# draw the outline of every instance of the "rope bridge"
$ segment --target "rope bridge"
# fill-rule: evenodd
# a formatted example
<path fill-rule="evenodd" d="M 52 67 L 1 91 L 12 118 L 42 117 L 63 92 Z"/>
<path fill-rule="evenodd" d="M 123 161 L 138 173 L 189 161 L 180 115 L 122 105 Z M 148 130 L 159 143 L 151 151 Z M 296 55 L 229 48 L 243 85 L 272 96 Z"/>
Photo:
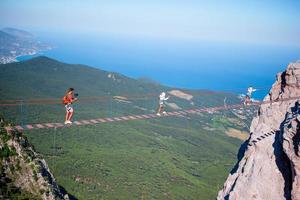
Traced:
<path fill-rule="evenodd" d="M 172 117 L 190 115 L 190 114 L 209 113 L 223 110 L 227 110 L 239 108 L 246 106 L 240 103 L 238 104 L 228 105 L 212 107 L 208 107 L 195 109 L 182 110 L 174 112 L 169 112 L 161 116 L 157 116 L 156 114 L 151 114 L 131 115 L 123 116 L 107 118 L 90 119 L 80 120 L 74 121 L 72 125 L 65 125 L 61 123 L 56 122 L 56 123 L 49 122 L 45 123 L 29 124 L 25 125 L 7 126 L 5 128 L 8 133 L 14 130 L 22 131 L 42 129 L 57 128 L 76 126 L 91 125 L 95 124 L 108 123 L 118 122 L 122 121 L 143 120 L 151 119 L 155 118 Z M 297 97 L 293 97 L 271 101 L 265 101 L 255 102 L 251 103 L 251 106 L 256 106 L 284 101 L 299 100 L 300 96 L 295 96 Z"/>

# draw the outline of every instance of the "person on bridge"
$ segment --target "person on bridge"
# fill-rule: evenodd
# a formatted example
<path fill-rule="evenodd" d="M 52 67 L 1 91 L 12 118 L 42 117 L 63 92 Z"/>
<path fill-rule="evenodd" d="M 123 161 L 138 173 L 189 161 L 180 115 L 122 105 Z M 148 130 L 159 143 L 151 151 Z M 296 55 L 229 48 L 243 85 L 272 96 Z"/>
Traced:
<path fill-rule="evenodd" d="M 66 93 L 66 94 L 63 98 L 63 104 L 65 105 L 66 111 L 65 121 L 64 124 L 72 124 L 71 118 L 72 119 L 74 113 L 74 109 L 72 105 L 74 102 L 78 100 L 77 95 L 78 97 L 78 94 L 74 94 L 74 88 L 69 88 Z"/>
<path fill-rule="evenodd" d="M 250 104 L 252 100 L 251 101 L 252 95 L 252 93 L 258 90 L 256 89 L 251 86 L 249 88 L 248 86 L 247 92 L 244 103 L 245 105 L 249 105 Z"/>
<path fill-rule="evenodd" d="M 166 111 L 164 111 L 165 103 L 167 99 L 168 101 L 169 97 L 166 97 L 166 93 L 164 92 L 162 92 L 159 97 L 159 105 L 157 113 L 158 116 L 161 116 L 161 114 L 166 114 Z"/>

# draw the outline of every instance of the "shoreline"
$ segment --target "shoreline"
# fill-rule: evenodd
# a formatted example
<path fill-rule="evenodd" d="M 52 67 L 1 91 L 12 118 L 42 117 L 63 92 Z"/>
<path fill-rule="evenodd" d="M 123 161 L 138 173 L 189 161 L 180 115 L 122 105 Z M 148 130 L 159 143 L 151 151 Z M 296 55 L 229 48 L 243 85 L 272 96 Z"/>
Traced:
<path fill-rule="evenodd" d="M 54 49 L 54 47 L 50 47 L 52 48 L 45 50 L 41 50 L 36 52 L 32 54 L 29 54 L 19 55 L 14 58 L 16 61 L 17 62 L 18 62 L 31 59 L 38 56 L 44 55 L 45 52 L 50 51 Z M 19 58 L 23 58 L 21 57 L 27 57 L 29 58 L 21 59 Z"/>

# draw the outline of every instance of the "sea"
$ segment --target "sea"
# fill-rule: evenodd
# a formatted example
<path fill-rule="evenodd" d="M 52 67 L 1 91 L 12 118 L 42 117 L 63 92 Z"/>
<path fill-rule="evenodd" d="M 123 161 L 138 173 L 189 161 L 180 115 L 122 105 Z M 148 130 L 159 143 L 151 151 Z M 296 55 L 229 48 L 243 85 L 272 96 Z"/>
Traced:
<path fill-rule="evenodd" d="M 136 79 L 142 78 L 146 78 L 169 86 L 188 89 L 201 89 L 230 92 L 238 94 L 242 94 L 246 93 L 247 87 L 252 86 L 260 89 L 252 96 L 257 99 L 262 99 L 269 91 L 276 78 L 277 73 L 283 71 L 290 62 L 294 62 L 300 59 L 300 47 L 294 47 L 245 43 L 197 41 L 188 40 L 162 39 L 153 39 L 138 37 L 130 37 L 111 35 L 94 35 L 57 33 L 55 34 L 39 34 L 39 40 L 47 43 L 55 47 L 51 50 L 32 56 L 23 56 L 16 58 L 20 61 L 29 59 L 36 56 L 43 55 L 63 62 L 75 64 L 84 64 L 104 70 L 108 71 L 117 72 Z"/>

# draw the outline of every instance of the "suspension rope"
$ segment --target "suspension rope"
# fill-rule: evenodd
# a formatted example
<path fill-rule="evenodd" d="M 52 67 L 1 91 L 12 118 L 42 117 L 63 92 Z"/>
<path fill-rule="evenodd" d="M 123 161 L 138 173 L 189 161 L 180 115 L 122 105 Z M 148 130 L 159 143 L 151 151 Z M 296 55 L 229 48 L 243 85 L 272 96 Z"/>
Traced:
<path fill-rule="evenodd" d="M 100 101 L 106 101 L 110 99 L 111 98 L 118 99 L 118 97 L 124 97 L 128 99 L 129 100 L 146 100 L 153 97 L 157 97 L 157 93 L 149 93 L 147 94 L 143 94 L 141 98 L 141 94 L 120 94 L 112 96 L 111 94 L 104 96 L 99 96 L 81 97 L 80 100 L 81 103 L 92 103 Z M 43 98 L 39 99 L 26 99 L 6 100 L 4 99 L 0 100 L 0 106 L 17 106 L 21 104 L 31 105 L 35 105 L 56 104 L 61 104 L 61 99 L 59 98 Z M 212 91 L 204 90 L 200 93 L 196 91 L 193 92 L 189 91 L 189 95 L 190 94 L 194 96 L 203 96 L 210 95 L 213 93 L 217 93 L 216 91 Z M 259 90 L 271 89 L 271 86 L 262 86 L 260 87 L 255 88 Z M 233 89 L 228 90 L 218 91 L 224 93 L 231 91 L 237 91 L 238 88 L 232 88 Z M 298 87 L 300 86 L 297 84 L 290 84 L 286 86 L 292 86 L 296 85 Z M 248 88 L 239 88 L 240 89 L 246 90 Z M 205 92 L 209 92 L 210 93 L 205 93 Z"/>
<path fill-rule="evenodd" d="M 227 110 L 239 108 L 244 106 L 244 104 L 231 104 L 233 105 L 220 106 L 199 108 L 197 109 L 192 109 L 169 112 L 167 114 L 160 116 L 154 115 L 156 114 L 133 115 L 122 116 L 116 117 L 110 117 L 95 119 L 86 120 L 74 121 L 73 124 L 76 125 L 88 125 L 100 123 L 108 123 L 121 121 L 125 121 L 143 119 L 148 119 L 162 117 L 175 116 L 179 116 L 191 114 L 195 114 L 207 112 L 214 112 L 222 110 Z M 9 126 L 4 128 L 8 131 L 13 131 L 11 130 L 16 129 L 20 131 L 26 130 L 39 129 L 51 128 L 56 127 L 58 128 L 63 127 L 68 127 L 60 123 L 46 123 L 42 124 L 28 124 L 23 126 L 19 125 L 13 127 Z M 268 100 L 268 101 L 255 102 L 251 103 L 250 107 L 251 106 L 257 106 L 265 104 L 280 102 L 294 100 L 299 100 L 300 96 L 299 96 L 287 98 L 282 99 L 278 99 L 273 101 Z"/>

